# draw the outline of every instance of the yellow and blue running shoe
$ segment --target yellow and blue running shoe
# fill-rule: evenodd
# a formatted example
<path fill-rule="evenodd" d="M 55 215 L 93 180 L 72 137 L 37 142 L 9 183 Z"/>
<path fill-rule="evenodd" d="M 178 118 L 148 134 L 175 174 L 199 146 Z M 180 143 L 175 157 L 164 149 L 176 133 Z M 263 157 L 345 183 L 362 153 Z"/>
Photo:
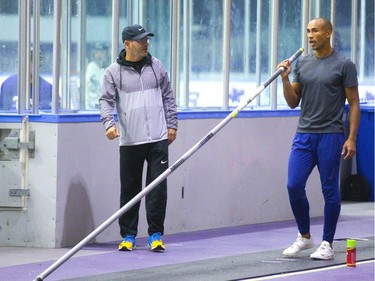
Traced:
<path fill-rule="evenodd" d="M 135 236 L 133 235 L 128 235 L 124 237 L 123 241 L 119 244 L 118 249 L 120 251 L 131 251 L 136 247 L 135 242 Z"/>
<path fill-rule="evenodd" d="M 159 233 L 155 233 L 151 235 L 150 234 L 148 241 L 148 243 L 150 247 L 151 251 L 156 252 L 161 252 L 165 250 L 165 247 L 161 239 L 161 234 Z"/>

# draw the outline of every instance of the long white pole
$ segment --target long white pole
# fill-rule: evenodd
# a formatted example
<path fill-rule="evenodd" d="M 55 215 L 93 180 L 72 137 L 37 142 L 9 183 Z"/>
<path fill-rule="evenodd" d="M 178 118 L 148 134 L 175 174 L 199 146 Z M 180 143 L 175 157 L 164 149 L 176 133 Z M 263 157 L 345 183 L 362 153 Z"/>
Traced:
<path fill-rule="evenodd" d="M 132 207 L 160 183 L 164 180 L 175 170 L 181 165 L 192 155 L 206 143 L 221 129 L 230 121 L 237 116 L 240 111 L 241 111 L 255 98 L 278 76 L 286 69 L 280 68 L 260 86 L 256 90 L 255 92 L 248 100 L 241 104 L 234 110 L 223 120 L 215 127 L 210 132 L 191 148 L 171 166 L 160 175 L 132 199 L 103 223 L 80 242 L 38 276 L 34 281 L 42 281 L 77 252 L 85 245 L 98 235 L 122 215 Z M 304 52 L 303 48 L 300 48 L 289 60 L 291 63 Z"/>

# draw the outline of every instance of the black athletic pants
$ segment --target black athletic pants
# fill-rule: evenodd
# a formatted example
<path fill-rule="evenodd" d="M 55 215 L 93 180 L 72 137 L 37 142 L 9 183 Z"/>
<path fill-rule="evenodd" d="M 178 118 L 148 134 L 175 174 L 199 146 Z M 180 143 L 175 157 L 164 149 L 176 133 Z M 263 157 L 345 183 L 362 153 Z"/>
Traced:
<path fill-rule="evenodd" d="M 144 163 L 146 160 L 147 164 L 146 186 L 148 185 L 168 168 L 168 141 L 165 140 L 157 142 L 132 146 L 120 146 L 120 179 L 121 183 L 120 206 L 121 208 L 142 190 L 142 178 Z M 157 232 L 164 233 L 164 223 L 166 211 L 167 195 L 167 181 L 166 179 L 147 194 L 145 203 L 148 226 L 148 234 L 150 235 Z M 119 218 L 120 232 L 122 237 L 131 234 L 136 236 L 138 224 L 140 202 L 138 202 L 123 215 Z"/>

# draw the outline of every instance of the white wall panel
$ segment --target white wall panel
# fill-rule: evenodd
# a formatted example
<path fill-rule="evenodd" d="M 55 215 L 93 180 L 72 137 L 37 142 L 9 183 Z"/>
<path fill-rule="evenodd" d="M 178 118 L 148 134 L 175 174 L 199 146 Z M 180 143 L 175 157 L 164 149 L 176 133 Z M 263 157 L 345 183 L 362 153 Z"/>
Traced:
<path fill-rule="evenodd" d="M 288 156 L 298 117 L 271 117 L 267 118 L 240 118 L 234 119 L 168 177 L 168 201 L 165 234 L 241 225 L 272 222 L 292 219 L 286 188 Z M 36 131 L 36 142 L 35 159 L 30 159 L 30 196 L 23 211 L 0 211 L 0 246 L 60 247 L 75 245 L 118 210 L 120 189 L 119 176 L 119 155 L 118 140 L 110 141 L 106 139 L 102 123 L 31 123 L 30 127 Z M 180 119 L 177 139 L 170 147 L 170 166 L 221 121 L 220 119 Z M 323 202 L 318 174 L 315 169 L 307 185 L 312 216 L 321 216 L 323 212 Z M 107 242 L 121 240 L 117 220 L 98 236 L 93 242 Z M 139 229 L 139 236 L 147 236 L 147 229 L 143 200 L 142 199 Z"/>

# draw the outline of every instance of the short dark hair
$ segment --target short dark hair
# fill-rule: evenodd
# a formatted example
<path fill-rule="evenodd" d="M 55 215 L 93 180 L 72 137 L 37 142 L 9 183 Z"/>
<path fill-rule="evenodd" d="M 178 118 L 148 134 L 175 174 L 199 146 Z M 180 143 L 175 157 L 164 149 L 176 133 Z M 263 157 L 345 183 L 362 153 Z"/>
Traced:
<path fill-rule="evenodd" d="M 323 21 L 323 25 L 325 29 L 325 30 L 329 30 L 332 31 L 333 29 L 333 27 L 331 21 L 329 19 L 322 17 L 320 17 L 313 20 L 318 20 Z"/>

